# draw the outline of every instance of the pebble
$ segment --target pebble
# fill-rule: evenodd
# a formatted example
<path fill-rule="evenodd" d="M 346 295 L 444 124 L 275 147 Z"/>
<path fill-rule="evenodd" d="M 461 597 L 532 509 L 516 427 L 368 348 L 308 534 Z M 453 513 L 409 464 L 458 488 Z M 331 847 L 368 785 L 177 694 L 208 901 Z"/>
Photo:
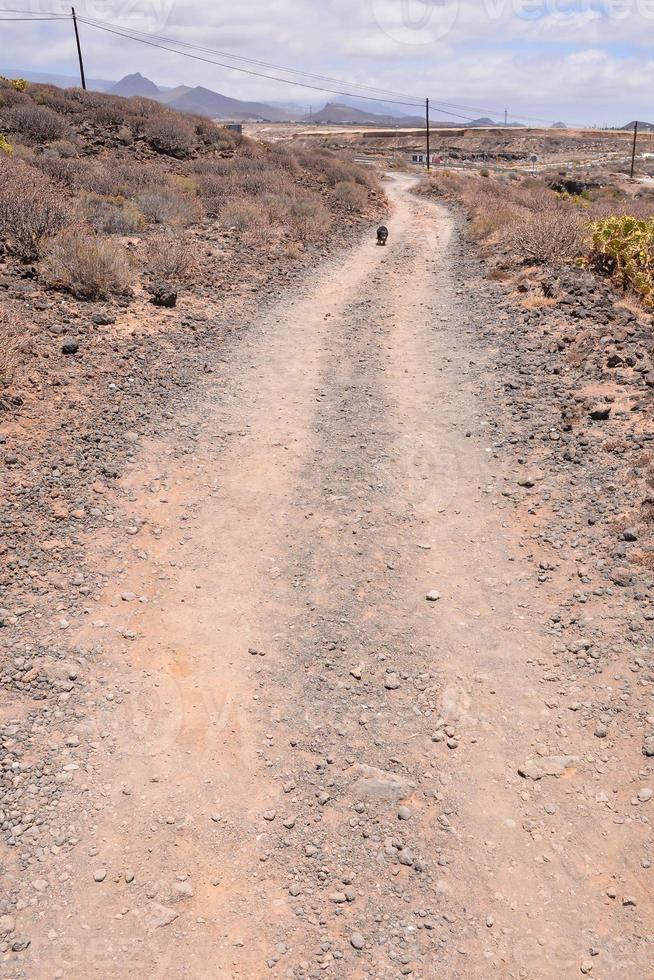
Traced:
<path fill-rule="evenodd" d="M 360 933 L 356 932 L 351 935 L 350 939 L 350 943 L 353 948 L 357 950 L 362 950 L 365 946 L 365 939 Z"/>

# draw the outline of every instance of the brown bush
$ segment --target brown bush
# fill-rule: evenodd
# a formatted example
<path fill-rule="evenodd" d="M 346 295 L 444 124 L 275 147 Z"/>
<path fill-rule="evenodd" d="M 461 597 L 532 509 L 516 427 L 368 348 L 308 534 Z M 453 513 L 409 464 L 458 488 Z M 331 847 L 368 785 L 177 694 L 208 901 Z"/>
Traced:
<path fill-rule="evenodd" d="M 78 187 L 84 175 L 85 165 L 81 160 L 65 158 L 56 153 L 45 153 L 32 159 L 32 165 L 38 168 L 56 183 L 70 189 Z"/>
<path fill-rule="evenodd" d="M 192 126 L 183 119 L 172 116 L 162 116 L 161 118 L 155 117 L 149 120 L 144 128 L 145 135 L 149 143 L 157 152 L 180 158 L 188 156 L 196 146 L 196 138 Z"/>
<path fill-rule="evenodd" d="M 260 203 L 244 197 L 234 199 L 226 204 L 221 214 L 221 219 L 224 226 L 241 233 L 262 231 L 265 227 L 269 226 L 269 216 L 266 208 Z"/>
<path fill-rule="evenodd" d="M 63 232 L 50 244 L 46 257 L 45 278 L 50 286 L 68 291 L 78 298 L 89 300 L 105 299 L 114 294 L 125 294 L 129 292 L 133 277 L 133 273 L 129 257 L 124 248 L 108 239 L 77 229 L 70 229 Z"/>
<path fill-rule="evenodd" d="M 169 187 L 162 187 L 143 190 L 135 196 L 135 203 L 144 216 L 153 223 L 168 226 L 185 226 L 197 220 L 202 213 L 197 200 L 184 193 Z"/>
<path fill-rule="evenodd" d="M 96 231 L 107 234 L 130 235 L 142 230 L 145 224 L 145 219 L 136 206 L 131 202 L 119 197 L 107 197 L 99 195 L 89 195 L 84 202 L 84 208 L 90 223 Z"/>
<path fill-rule="evenodd" d="M 72 214 L 70 205 L 42 173 L 18 161 L 0 161 L 0 235 L 8 251 L 24 261 L 31 261 L 39 258 L 44 241 L 62 229 L 70 222 Z"/>
<path fill-rule="evenodd" d="M 29 142 L 40 143 L 45 143 L 61 138 L 67 133 L 68 129 L 66 122 L 58 113 L 47 107 L 37 105 L 30 103 L 16 105 L 3 114 L 5 127 L 11 132 L 16 133 Z"/>
<path fill-rule="evenodd" d="M 10 310 L 6 308 L 0 308 L 0 403 L 10 387 L 16 375 L 19 361 L 15 322 L 15 318 Z"/>
<path fill-rule="evenodd" d="M 218 125 L 211 120 L 201 117 L 192 116 L 191 120 L 194 126 L 196 136 L 206 145 L 215 150 L 226 151 L 233 151 L 235 144 L 235 135 L 230 131 Z"/>
<path fill-rule="evenodd" d="M 323 242 L 331 226 L 331 217 L 325 206 L 319 200 L 307 197 L 297 197 L 290 202 L 287 217 L 287 221 L 294 237 L 303 242 L 306 241 Z"/>
<path fill-rule="evenodd" d="M 185 238 L 178 235 L 162 235 L 147 242 L 146 270 L 150 278 L 157 282 L 163 282 L 175 286 L 190 281 L 195 271 L 195 262 L 191 243 Z"/>
<path fill-rule="evenodd" d="M 587 237 L 587 224 L 582 215 L 567 208 L 553 207 L 525 213 L 517 217 L 507 230 L 506 239 L 510 247 L 520 255 L 524 260 L 538 264 L 557 265 L 578 257 L 583 252 Z"/>
<path fill-rule="evenodd" d="M 368 194 L 366 190 L 363 186 L 352 181 L 348 180 L 337 183 L 334 188 L 334 195 L 337 200 L 349 209 L 360 213 L 365 209 L 368 203 Z"/>

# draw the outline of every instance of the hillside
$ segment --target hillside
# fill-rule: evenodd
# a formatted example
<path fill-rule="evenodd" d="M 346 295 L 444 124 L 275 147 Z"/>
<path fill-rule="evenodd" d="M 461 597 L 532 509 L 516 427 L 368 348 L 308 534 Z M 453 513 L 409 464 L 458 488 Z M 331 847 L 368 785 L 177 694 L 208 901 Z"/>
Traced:
<path fill-rule="evenodd" d="M 157 96 L 172 108 L 180 112 L 200 114 L 217 120 L 233 120 L 262 119 L 270 121 L 286 121 L 290 119 L 290 114 L 283 110 L 262 103 L 248 102 L 228 97 L 201 86 L 184 91 L 171 98 L 164 93 Z"/>
<path fill-rule="evenodd" d="M 126 76 L 108 90 L 108 94 L 116 95 L 126 97 L 137 97 L 158 98 L 160 94 L 159 88 L 149 79 L 137 72 Z"/>
<path fill-rule="evenodd" d="M 424 124 L 424 119 L 417 117 L 384 115 L 340 103 L 334 103 L 328 102 L 322 110 L 312 113 L 310 122 L 322 122 L 334 124 L 368 124 L 412 126 L 410 125 Z"/>

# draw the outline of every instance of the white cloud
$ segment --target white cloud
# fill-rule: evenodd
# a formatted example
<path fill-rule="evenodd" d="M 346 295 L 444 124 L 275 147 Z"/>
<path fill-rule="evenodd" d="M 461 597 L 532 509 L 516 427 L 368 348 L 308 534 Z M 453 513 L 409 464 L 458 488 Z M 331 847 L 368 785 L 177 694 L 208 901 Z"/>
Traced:
<path fill-rule="evenodd" d="M 648 48 L 654 26 L 654 0 L 368 0 L 355 4 L 350 0 L 249 0 L 248 4 L 212 5 L 191 0 L 78 0 L 77 10 L 84 15 L 132 28 L 142 29 L 243 56 L 423 96 L 498 110 L 507 105 L 513 114 L 591 122 L 622 121 L 649 116 L 651 66 Z M 203 84 L 242 98 L 281 99 L 318 103 L 321 94 L 205 64 L 81 26 L 88 76 L 114 78 L 138 69 L 160 84 Z M 69 23 L 50 24 L 0 23 L 0 61 L 4 66 L 74 74 L 77 62 Z M 0 0 L 0 8 L 27 5 L 34 11 L 68 12 L 65 0 Z"/>

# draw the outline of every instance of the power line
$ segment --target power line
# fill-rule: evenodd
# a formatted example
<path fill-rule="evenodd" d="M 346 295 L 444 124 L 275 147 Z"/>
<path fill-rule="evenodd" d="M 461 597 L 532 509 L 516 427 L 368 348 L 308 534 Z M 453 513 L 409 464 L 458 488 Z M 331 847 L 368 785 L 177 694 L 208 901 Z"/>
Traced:
<path fill-rule="evenodd" d="M 69 20 L 72 18 L 58 15 L 48 16 L 33 15 L 35 16 L 19 17 L 0 17 L 0 21 L 7 22 L 28 22 L 51 21 L 56 21 Z"/>
<path fill-rule="evenodd" d="M 339 95 L 343 95 L 369 101 L 379 101 L 391 104 L 417 107 L 415 102 L 377 98 L 312 84 L 299 82 L 295 80 L 282 78 L 250 69 L 235 66 L 188 52 L 180 51 L 165 44 L 152 41 L 137 36 L 125 30 L 101 26 L 79 16 L 78 21 L 99 30 L 132 40 L 194 60 L 214 65 L 245 74 L 291 85 Z"/>
<path fill-rule="evenodd" d="M 148 41 L 159 41 L 166 44 L 170 44 L 236 61 L 319 81 L 324 81 L 352 88 L 362 89 L 371 93 L 391 96 L 396 99 L 407 99 L 418 107 L 423 104 L 420 98 L 404 92 L 393 91 L 363 83 L 342 80 L 323 74 L 306 72 L 300 69 L 291 68 L 211 48 L 192 42 L 174 39 L 163 36 L 125 28 L 124 30 L 131 35 L 133 39 L 144 39 Z M 99 27 L 111 28 L 115 25 L 92 18 L 85 18 L 87 24 Z M 239 66 L 229 66 L 237 70 Z M 385 101 L 379 97 L 378 101 Z"/>
<path fill-rule="evenodd" d="M 87 25 L 103 30 L 124 31 L 123 35 L 150 45 L 159 41 L 164 49 L 171 50 L 167 45 L 175 45 L 175 54 L 187 56 L 185 52 L 176 50 L 181 47 L 232 60 L 319 81 L 324 81 L 377 94 L 373 96 L 366 96 L 350 92 L 343 92 L 320 86 L 306 86 L 300 82 L 267 75 L 262 76 L 273 80 L 347 96 L 392 104 L 410 105 L 418 109 L 424 105 L 424 100 L 420 97 L 365 84 L 335 78 L 327 75 L 312 73 L 226 52 L 195 43 L 152 34 L 126 28 L 117 28 L 113 25 L 93 18 L 81 18 Z M 436 99 L 429 102 L 433 111 L 470 121 L 475 118 L 452 111 L 447 113 L 442 110 L 466 110 L 500 117 L 506 114 L 506 110 L 493 109 L 448 102 Z M 514 114 L 508 114 L 509 119 L 551 123 L 552 120 Z M 235 71 L 243 70 L 237 65 L 227 65 L 221 62 L 211 62 Z M 391 99 L 381 97 L 391 95 Z"/>
<path fill-rule="evenodd" d="M 307 72 L 214 49 L 195 43 L 142 32 L 78 15 L 77 20 L 92 28 L 194 60 L 252 76 L 311 90 L 363 100 L 418 109 L 425 105 L 422 98 L 361 83 L 348 81 L 321 74 Z M 552 120 L 537 117 L 508 114 L 499 110 L 431 99 L 429 111 L 473 123 L 474 117 L 455 111 L 461 109 L 493 116 L 504 116 L 514 120 L 552 124 Z M 0 8 L 0 14 L 7 12 L 22 14 L 27 16 L 12 18 L 0 17 L 0 21 L 40 21 L 71 20 L 70 15 L 48 15 L 12 8 Z M 255 68 L 262 68 L 298 77 L 284 78 Z M 230 64 L 218 59 L 227 59 L 256 67 L 250 69 L 239 64 Z M 313 83 L 322 81 L 340 87 L 336 88 Z M 192 52 L 202 52 L 216 57 L 210 58 Z M 311 83 L 299 79 L 312 79 Z"/>

